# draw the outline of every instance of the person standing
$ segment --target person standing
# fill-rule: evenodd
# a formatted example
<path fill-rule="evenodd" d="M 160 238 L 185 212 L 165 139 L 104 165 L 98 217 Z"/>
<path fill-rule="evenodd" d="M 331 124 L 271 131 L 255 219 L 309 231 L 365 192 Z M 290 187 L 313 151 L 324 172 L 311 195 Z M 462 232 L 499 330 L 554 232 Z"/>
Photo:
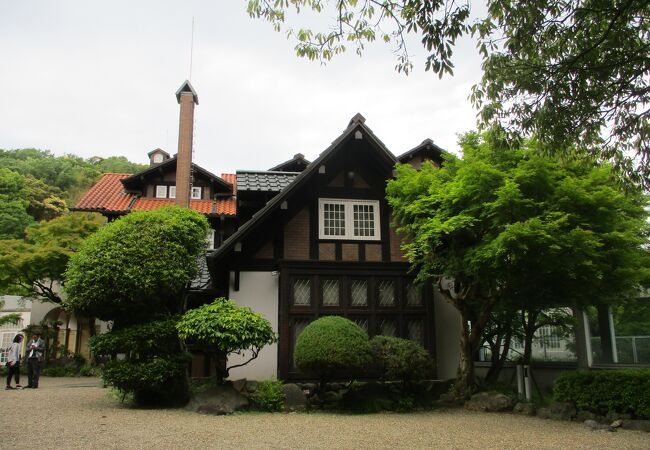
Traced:
<path fill-rule="evenodd" d="M 40 364 L 45 348 L 45 343 L 41 338 L 39 333 L 33 333 L 32 338 L 28 343 L 26 353 L 27 357 L 28 377 L 28 384 L 27 388 L 38 388 L 40 373 Z"/>
<path fill-rule="evenodd" d="M 20 382 L 20 362 L 21 344 L 23 337 L 21 334 L 17 334 L 14 338 L 7 356 L 7 362 L 8 372 L 6 388 L 7 390 L 14 389 L 22 389 Z M 15 388 L 11 386 L 11 379 L 13 375 L 16 384 Z"/>

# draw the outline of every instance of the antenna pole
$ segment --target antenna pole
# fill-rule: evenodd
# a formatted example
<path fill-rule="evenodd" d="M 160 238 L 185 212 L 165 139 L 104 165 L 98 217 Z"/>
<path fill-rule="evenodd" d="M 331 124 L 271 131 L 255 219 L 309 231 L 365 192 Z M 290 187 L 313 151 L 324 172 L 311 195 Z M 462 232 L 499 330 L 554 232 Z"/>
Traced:
<path fill-rule="evenodd" d="M 193 51 L 194 31 L 194 15 L 192 18 L 192 22 L 191 43 L 190 55 L 189 76 L 189 80 L 191 83 L 192 75 L 192 71 L 193 55 Z"/>

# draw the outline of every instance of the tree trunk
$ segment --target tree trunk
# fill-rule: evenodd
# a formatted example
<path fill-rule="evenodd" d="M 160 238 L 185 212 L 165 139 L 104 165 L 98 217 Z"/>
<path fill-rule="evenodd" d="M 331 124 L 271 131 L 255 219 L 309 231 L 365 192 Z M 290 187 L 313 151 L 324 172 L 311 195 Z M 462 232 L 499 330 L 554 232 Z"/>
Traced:
<path fill-rule="evenodd" d="M 497 348 L 493 355 L 491 362 L 491 366 L 485 378 L 486 382 L 491 383 L 497 382 L 498 378 L 507 358 L 509 352 L 512 336 L 512 328 L 506 334 L 503 339 L 503 349 L 499 353 L 500 345 Z M 501 338 L 497 342 L 500 344 Z"/>
<path fill-rule="evenodd" d="M 474 350 L 471 345 L 469 325 L 469 319 L 465 311 L 461 311 L 461 318 L 462 322 L 461 326 L 460 351 L 460 358 L 456 386 L 457 395 L 461 398 L 466 398 L 470 396 L 475 389 L 474 366 L 473 355 L 474 357 Z"/>
<path fill-rule="evenodd" d="M 534 334 L 537 329 L 536 325 L 538 313 L 534 312 L 528 312 L 526 313 L 522 311 L 522 317 L 524 332 L 524 350 L 523 361 L 522 361 L 524 365 L 530 365 L 532 354 L 532 349 Z"/>

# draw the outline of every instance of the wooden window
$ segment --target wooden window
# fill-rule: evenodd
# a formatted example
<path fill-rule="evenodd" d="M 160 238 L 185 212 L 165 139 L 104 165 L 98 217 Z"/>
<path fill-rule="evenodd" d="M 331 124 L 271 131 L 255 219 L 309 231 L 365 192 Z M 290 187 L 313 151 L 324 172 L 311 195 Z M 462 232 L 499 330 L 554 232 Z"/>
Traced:
<path fill-rule="evenodd" d="M 176 197 L 176 186 L 169 186 L 169 198 L 175 199 Z"/>
<path fill-rule="evenodd" d="M 191 199 L 201 199 L 202 197 L 202 188 L 200 187 L 192 187 L 191 190 Z"/>
<path fill-rule="evenodd" d="M 379 281 L 377 285 L 377 290 L 379 306 L 384 307 L 392 307 L 396 305 L 395 284 L 395 280 L 384 280 Z"/>
<path fill-rule="evenodd" d="M 206 239 L 206 243 L 207 249 L 214 249 L 215 247 L 215 230 L 213 229 L 209 229 L 207 233 Z"/>
<path fill-rule="evenodd" d="M 299 278 L 293 280 L 292 290 L 293 306 L 311 306 L 311 280 L 307 278 Z"/>
<path fill-rule="evenodd" d="M 157 185 L 155 194 L 156 198 L 167 198 L 167 186 L 163 185 Z"/>
<path fill-rule="evenodd" d="M 407 335 L 410 340 L 423 344 L 424 338 L 424 328 L 422 320 L 410 320 L 407 324 Z"/>
<path fill-rule="evenodd" d="M 419 307 L 423 305 L 422 300 L 422 292 L 420 288 L 413 283 L 409 282 L 406 287 L 406 293 L 407 305 L 411 307 Z"/>
<path fill-rule="evenodd" d="M 295 318 L 297 319 L 292 320 L 291 331 L 291 367 L 295 367 L 293 355 L 298 338 L 304 329 L 310 322 L 308 319 Z"/>
<path fill-rule="evenodd" d="M 375 200 L 319 199 L 319 239 L 372 240 L 380 240 L 379 213 L 379 201 Z"/>
<path fill-rule="evenodd" d="M 383 318 L 379 320 L 379 325 L 378 334 L 385 336 L 398 337 L 398 332 L 397 323 L 395 319 L 389 318 Z"/>
<path fill-rule="evenodd" d="M 350 305 L 356 307 L 363 307 L 368 306 L 368 284 L 367 280 L 357 279 L 351 281 L 350 288 Z"/>
<path fill-rule="evenodd" d="M 326 279 L 321 281 L 321 288 L 322 306 L 340 306 L 340 285 L 339 280 L 335 279 Z"/>

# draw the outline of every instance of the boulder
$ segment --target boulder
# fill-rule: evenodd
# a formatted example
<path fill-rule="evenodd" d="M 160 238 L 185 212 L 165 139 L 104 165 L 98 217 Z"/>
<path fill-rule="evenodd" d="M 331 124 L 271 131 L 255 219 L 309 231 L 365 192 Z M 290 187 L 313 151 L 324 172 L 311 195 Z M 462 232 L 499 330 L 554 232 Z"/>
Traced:
<path fill-rule="evenodd" d="M 253 393 L 257 390 L 258 382 L 254 380 L 248 380 L 250 381 L 246 381 L 246 391 L 249 393 Z"/>
<path fill-rule="evenodd" d="M 533 416 L 535 415 L 535 408 L 533 404 L 531 403 L 519 402 L 514 406 L 513 411 L 513 413 L 522 415 Z"/>
<path fill-rule="evenodd" d="M 577 412 L 576 416 L 576 420 L 583 423 L 587 420 L 597 420 L 597 416 L 594 412 L 581 410 Z"/>
<path fill-rule="evenodd" d="M 558 402 L 553 404 L 547 408 L 540 408 L 537 412 L 537 416 L 541 418 L 557 420 L 570 420 L 576 417 L 577 413 L 575 406 L 571 403 L 567 402 Z"/>
<path fill-rule="evenodd" d="M 498 392 L 480 392 L 472 396 L 470 400 L 465 403 L 465 408 L 469 410 L 495 412 L 513 410 L 514 402 L 510 397 Z"/>
<path fill-rule="evenodd" d="M 637 420 L 629 419 L 624 421 L 623 419 L 622 428 L 627 429 L 637 430 L 641 431 L 650 432 L 650 420 Z"/>
<path fill-rule="evenodd" d="M 221 415 L 230 414 L 236 411 L 249 408 L 249 400 L 243 395 L 232 387 L 233 386 L 228 384 L 209 388 L 193 396 L 188 404 L 185 408 L 192 411 L 205 414 Z"/>
<path fill-rule="evenodd" d="M 599 430 L 608 431 L 616 431 L 616 428 L 606 424 L 601 424 L 594 420 L 584 420 L 584 425 L 589 428 L 596 431 L 601 431 Z"/>
<path fill-rule="evenodd" d="M 307 409 L 307 398 L 302 389 L 298 385 L 289 383 L 282 386 L 285 396 L 284 411 L 296 411 L 303 410 Z"/>
<path fill-rule="evenodd" d="M 238 392 L 242 393 L 246 391 L 246 386 L 247 380 L 245 379 L 241 379 L 233 381 L 232 380 L 232 385 L 234 389 Z"/>

